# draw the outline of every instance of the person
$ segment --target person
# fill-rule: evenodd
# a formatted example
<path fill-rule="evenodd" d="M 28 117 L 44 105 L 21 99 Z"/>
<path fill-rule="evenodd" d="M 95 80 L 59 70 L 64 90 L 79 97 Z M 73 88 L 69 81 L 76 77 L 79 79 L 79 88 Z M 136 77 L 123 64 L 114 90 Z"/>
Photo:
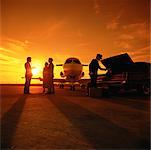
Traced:
<path fill-rule="evenodd" d="M 103 70 L 107 70 L 105 68 L 101 68 L 99 65 L 99 61 L 102 59 L 102 55 L 101 54 L 97 54 L 96 57 L 96 59 L 93 59 L 89 65 L 89 73 L 91 81 L 89 86 L 92 87 L 96 88 L 97 86 L 97 75 L 98 69 Z"/>
<path fill-rule="evenodd" d="M 31 61 L 31 57 L 27 57 L 27 62 L 25 64 L 25 70 L 26 68 L 25 77 L 25 81 L 24 90 L 24 94 L 30 94 L 29 89 L 32 76 L 32 71 L 30 63 Z"/>
<path fill-rule="evenodd" d="M 45 89 L 49 87 L 49 71 L 48 64 L 49 63 L 45 62 L 45 67 L 43 69 L 43 93 L 45 93 Z"/>
<path fill-rule="evenodd" d="M 49 81 L 48 92 L 50 94 L 54 94 L 54 86 L 53 82 L 54 72 L 54 66 L 52 62 L 54 61 L 52 60 L 54 59 L 50 58 L 48 60 L 49 63 L 48 68 L 49 72 L 48 70 L 49 77 L 48 81 L 49 79 L 48 83 Z"/>

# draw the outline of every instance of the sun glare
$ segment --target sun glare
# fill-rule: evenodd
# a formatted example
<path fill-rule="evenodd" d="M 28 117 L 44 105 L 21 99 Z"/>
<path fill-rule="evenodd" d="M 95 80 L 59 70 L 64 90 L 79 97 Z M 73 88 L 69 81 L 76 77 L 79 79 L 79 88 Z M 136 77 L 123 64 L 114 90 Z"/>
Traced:
<path fill-rule="evenodd" d="M 38 68 L 33 68 L 32 71 L 33 76 L 35 75 L 39 75 L 38 74 L 40 71 L 40 69 Z"/>

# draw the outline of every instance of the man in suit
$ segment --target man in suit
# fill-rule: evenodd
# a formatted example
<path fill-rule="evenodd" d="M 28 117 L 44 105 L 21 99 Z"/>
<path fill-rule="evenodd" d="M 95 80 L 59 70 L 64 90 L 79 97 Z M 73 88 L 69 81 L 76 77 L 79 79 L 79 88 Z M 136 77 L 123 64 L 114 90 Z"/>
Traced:
<path fill-rule="evenodd" d="M 24 94 L 30 94 L 29 89 L 32 76 L 32 71 L 30 63 L 31 61 L 31 57 L 27 57 L 27 62 L 25 64 L 25 70 L 26 68 L 25 77 L 25 83 L 24 90 Z"/>

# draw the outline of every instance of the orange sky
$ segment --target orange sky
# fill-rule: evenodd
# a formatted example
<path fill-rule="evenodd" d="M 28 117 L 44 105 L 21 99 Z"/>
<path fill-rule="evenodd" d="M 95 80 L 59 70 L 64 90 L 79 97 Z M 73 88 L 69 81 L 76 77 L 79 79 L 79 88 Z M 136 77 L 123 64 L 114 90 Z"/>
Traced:
<path fill-rule="evenodd" d="M 150 60 L 149 54 L 150 50 L 149 28 L 150 24 L 149 16 L 150 10 L 150 0 L 1 0 L 1 34 L 0 53 L 0 69 L 1 73 L 0 78 L 0 83 L 22 83 L 25 81 L 20 77 L 24 76 L 24 65 L 27 56 L 32 56 L 32 66 L 40 68 L 42 70 L 44 62 L 50 57 L 54 57 L 54 64 L 63 63 L 67 57 L 76 57 L 80 59 L 82 63 L 87 64 L 95 57 L 96 53 L 102 53 L 104 58 L 127 52 L 134 61 L 144 61 L 149 62 Z M 55 67 L 55 77 L 58 78 L 62 69 Z M 88 77 L 88 68 L 85 67 L 86 77 Z M 41 72 L 36 75 L 41 77 Z"/>

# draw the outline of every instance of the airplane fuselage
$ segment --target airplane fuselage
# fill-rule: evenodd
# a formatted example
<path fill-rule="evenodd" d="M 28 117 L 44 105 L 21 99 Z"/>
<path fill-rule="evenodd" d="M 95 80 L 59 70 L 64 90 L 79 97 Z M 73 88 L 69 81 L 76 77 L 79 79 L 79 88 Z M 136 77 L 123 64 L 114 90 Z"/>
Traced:
<path fill-rule="evenodd" d="M 65 76 L 67 81 L 71 82 L 75 82 L 80 80 L 82 76 L 82 72 L 83 68 L 82 64 L 77 64 L 72 63 L 68 64 L 64 64 L 63 66 L 64 74 Z"/>
<path fill-rule="evenodd" d="M 59 65 L 56 66 L 63 66 L 63 72 L 60 72 L 61 77 L 66 78 L 64 79 L 68 82 L 73 82 L 71 83 L 77 82 L 84 76 L 83 67 L 84 66 L 86 65 L 82 65 L 79 59 L 71 57 L 71 58 L 66 59 L 65 63 L 62 65 L 63 64 Z"/>

